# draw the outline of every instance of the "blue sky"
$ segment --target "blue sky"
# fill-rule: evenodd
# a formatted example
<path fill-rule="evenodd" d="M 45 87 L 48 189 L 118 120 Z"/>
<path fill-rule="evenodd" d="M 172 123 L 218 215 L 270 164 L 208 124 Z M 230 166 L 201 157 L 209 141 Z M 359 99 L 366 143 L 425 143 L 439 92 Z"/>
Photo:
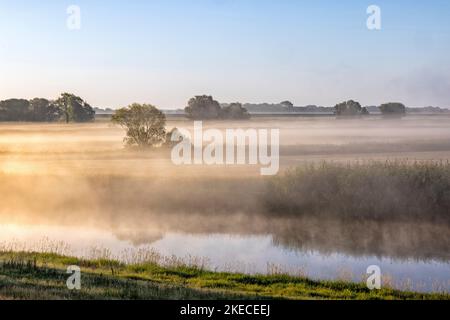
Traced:
<path fill-rule="evenodd" d="M 311 0 L 148 0 L 113 1 L 95 0 L 66 1 L 48 0 L 0 0 L 0 99 L 15 97 L 31 98 L 36 96 L 52 98 L 65 91 L 76 93 L 95 106 L 118 107 L 134 102 L 148 102 L 163 108 L 181 108 L 192 95 L 210 94 L 222 102 L 278 102 L 288 99 L 297 105 L 316 104 L 328 106 L 347 99 L 356 99 L 366 106 L 391 101 L 400 101 L 412 106 L 432 105 L 450 108 L 450 0 L 419 1 Z M 371 3 L 381 7 L 382 30 L 372 32 L 366 28 L 367 8 Z M 81 10 L 81 30 L 69 30 L 66 25 L 67 15 L 66 10 L 69 5 L 78 5 Z"/>

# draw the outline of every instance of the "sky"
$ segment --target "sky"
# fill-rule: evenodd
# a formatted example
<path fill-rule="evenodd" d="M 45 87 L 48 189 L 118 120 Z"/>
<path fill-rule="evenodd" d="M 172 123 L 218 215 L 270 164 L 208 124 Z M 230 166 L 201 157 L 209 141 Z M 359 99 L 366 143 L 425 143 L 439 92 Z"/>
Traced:
<path fill-rule="evenodd" d="M 399 0 L 179 0 L 75 0 L 69 1 L 47 0 L 0 0 L 0 99 L 45 97 L 56 98 L 61 92 L 70 92 L 80 96 L 93 106 L 117 108 L 136 102 L 149 103 L 165 109 L 183 108 L 193 95 L 209 94 L 221 102 L 277 103 L 288 99 L 298 106 L 312 104 L 331 106 L 348 99 L 358 100 L 362 105 L 378 105 L 385 102 L 402 102 L 410 106 L 431 106 L 450 107 L 450 0 L 415 1 Z M 366 8 L 375 4 L 381 9 L 381 30 L 369 30 L 366 23 L 369 16 Z M 71 30 L 66 23 L 75 16 L 66 13 L 70 4 L 80 7 L 80 29 Z"/>

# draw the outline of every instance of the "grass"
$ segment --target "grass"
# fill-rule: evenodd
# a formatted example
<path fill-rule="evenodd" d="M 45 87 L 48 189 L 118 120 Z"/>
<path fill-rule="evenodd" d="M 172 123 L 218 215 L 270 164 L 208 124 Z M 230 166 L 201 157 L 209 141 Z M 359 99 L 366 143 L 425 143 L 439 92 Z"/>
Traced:
<path fill-rule="evenodd" d="M 281 215 L 291 215 L 295 216 L 312 215 L 317 217 L 358 220 L 426 222 L 450 225 L 450 163 L 446 162 L 426 162 L 390 161 L 381 162 L 375 161 L 364 161 L 345 164 L 331 163 L 314 164 L 303 166 L 290 170 L 283 175 L 275 178 L 270 182 L 265 195 L 265 202 L 269 212 Z"/>
<path fill-rule="evenodd" d="M 400 291 L 388 288 L 371 291 L 363 284 L 352 283 L 341 281 L 315 281 L 302 277 L 296 277 L 283 274 L 263 275 L 252 275 L 212 272 L 197 266 L 183 264 L 178 261 L 164 266 L 151 261 L 126 264 L 118 261 L 103 258 L 88 260 L 51 253 L 18 252 L 4 251 L 0 253 L 0 299 L 149 299 L 403 299 L 450 299 L 449 294 L 426 294 Z M 67 275 L 66 270 L 69 265 L 78 265 L 82 271 L 82 288 L 78 291 L 69 291 L 66 286 Z"/>

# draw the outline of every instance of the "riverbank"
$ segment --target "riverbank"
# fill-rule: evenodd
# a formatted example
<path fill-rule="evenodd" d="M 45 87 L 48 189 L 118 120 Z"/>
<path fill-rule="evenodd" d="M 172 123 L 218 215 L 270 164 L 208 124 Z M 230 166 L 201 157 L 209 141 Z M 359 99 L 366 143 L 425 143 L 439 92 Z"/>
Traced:
<path fill-rule="evenodd" d="M 129 300 L 142 299 L 359 299 L 450 299 L 449 294 L 426 294 L 400 291 L 387 288 L 370 291 L 365 285 L 340 281 L 315 281 L 302 277 L 295 277 L 282 274 L 264 275 L 249 275 L 234 273 L 220 273 L 208 271 L 196 266 L 188 266 L 175 261 L 169 266 L 163 266 L 153 263 L 126 264 L 113 260 L 100 259 L 91 260 L 46 253 L 0 252 L 0 299 L 125 299 Z M 81 290 L 68 290 L 66 283 L 68 278 L 67 267 L 74 265 L 81 268 Z"/>

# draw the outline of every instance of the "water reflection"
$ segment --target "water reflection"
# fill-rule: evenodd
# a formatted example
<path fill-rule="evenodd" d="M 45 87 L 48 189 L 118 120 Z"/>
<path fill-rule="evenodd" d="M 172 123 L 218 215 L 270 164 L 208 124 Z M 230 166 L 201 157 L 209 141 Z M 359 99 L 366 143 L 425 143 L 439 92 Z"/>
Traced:
<path fill-rule="evenodd" d="M 123 228 L 123 224 L 112 228 L 115 235 L 122 240 L 127 240 L 136 245 L 150 244 L 163 238 L 165 233 L 175 232 L 196 235 L 221 234 L 248 236 L 268 236 L 272 239 L 275 246 L 303 252 L 313 251 L 323 254 L 339 253 L 355 257 L 372 256 L 402 260 L 412 259 L 421 261 L 434 260 L 445 262 L 450 261 L 450 230 L 449 226 L 423 223 L 359 221 L 351 221 L 329 220 L 310 218 L 270 218 L 266 216 L 242 214 L 216 215 L 209 217 L 205 214 L 189 215 L 170 214 L 163 217 L 155 214 L 147 216 L 149 227 L 139 227 L 135 224 L 131 229 Z"/>

